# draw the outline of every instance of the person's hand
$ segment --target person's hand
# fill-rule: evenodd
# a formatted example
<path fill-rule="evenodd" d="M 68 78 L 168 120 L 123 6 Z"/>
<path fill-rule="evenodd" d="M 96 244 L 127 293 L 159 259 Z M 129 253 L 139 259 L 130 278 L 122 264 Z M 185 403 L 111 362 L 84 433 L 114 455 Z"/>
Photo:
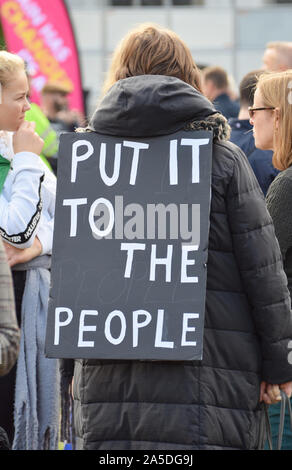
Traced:
<path fill-rule="evenodd" d="M 17 264 L 23 263 L 27 262 L 36 257 L 40 255 L 42 251 L 42 246 L 38 238 L 36 237 L 31 247 L 23 249 L 20 249 L 5 242 L 3 242 L 6 253 L 8 261 L 9 266 L 11 267 Z"/>
<path fill-rule="evenodd" d="M 280 390 L 284 391 L 288 397 L 289 398 L 291 397 L 292 393 L 292 382 L 287 382 L 279 385 L 275 384 L 269 384 L 265 382 L 261 382 L 260 393 L 260 401 L 264 401 L 265 403 L 269 405 L 277 403 L 282 400 L 281 399 Z"/>
<path fill-rule="evenodd" d="M 13 148 L 15 153 L 21 152 L 23 151 L 32 152 L 38 155 L 40 155 L 42 151 L 44 145 L 44 141 L 39 137 L 37 133 L 35 133 L 35 123 L 33 122 L 24 121 L 19 128 L 13 135 Z"/>
<path fill-rule="evenodd" d="M 288 382 L 287 382 L 279 385 L 280 389 L 289 397 L 287 398 L 291 398 L 292 394 L 292 381 Z"/>

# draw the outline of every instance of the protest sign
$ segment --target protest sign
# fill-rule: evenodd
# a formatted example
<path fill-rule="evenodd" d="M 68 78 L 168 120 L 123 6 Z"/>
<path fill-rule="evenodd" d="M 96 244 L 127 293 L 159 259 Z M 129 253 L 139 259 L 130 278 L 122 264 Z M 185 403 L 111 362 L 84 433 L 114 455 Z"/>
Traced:
<path fill-rule="evenodd" d="M 211 187 L 212 133 L 201 131 L 182 131 L 165 136 L 129 139 L 90 133 L 62 134 L 60 145 L 55 223 L 52 264 L 52 282 L 49 305 L 46 341 L 47 357 L 146 360 L 202 360 Z"/>

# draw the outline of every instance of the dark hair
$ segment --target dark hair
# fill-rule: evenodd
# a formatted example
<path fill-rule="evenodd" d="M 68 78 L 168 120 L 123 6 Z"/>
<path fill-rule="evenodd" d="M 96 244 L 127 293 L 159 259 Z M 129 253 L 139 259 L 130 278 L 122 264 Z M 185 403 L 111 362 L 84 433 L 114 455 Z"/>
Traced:
<path fill-rule="evenodd" d="M 225 89 L 229 86 L 228 76 L 227 72 L 221 67 L 217 66 L 209 66 L 203 69 L 203 75 L 205 82 L 206 80 L 210 80 L 213 82 L 217 89 L 222 90 L 220 89 Z"/>
<path fill-rule="evenodd" d="M 254 95 L 256 88 L 259 76 L 265 72 L 262 70 L 255 70 L 246 74 L 242 79 L 239 85 L 240 103 L 241 106 L 252 106 L 253 104 Z"/>

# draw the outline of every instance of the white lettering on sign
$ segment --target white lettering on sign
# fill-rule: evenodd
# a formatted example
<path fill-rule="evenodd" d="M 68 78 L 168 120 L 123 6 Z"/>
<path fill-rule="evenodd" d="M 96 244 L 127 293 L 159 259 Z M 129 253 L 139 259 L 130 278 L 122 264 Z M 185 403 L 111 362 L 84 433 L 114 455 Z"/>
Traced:
<path fill-rule="evenodd" d="M 202 357 L 203 314 L 205 305 L 207 245 L 209 228 L 212 139 L 191 137 L 210 137 L 211 133 L 179 132 L 171 136 L 143 137 L 144 142 L 97 134 L 74 135 L 70 141 L 70 149 L 63 154 L 69 159 L 68 168 L 59 180 L 59 193 L 63 199 L 57 201 L 58 230 L 56 240 L 60 241 L 61 267 L 53 286 L 64 284 L 52 296 L 50 324 L 52 328 L 51 337 L 57 353 L 79 357 L 179 360 L 180 356 L 192 360 Z M 56 305 L 69 305 L 70 307 L 56 307 Z"/>
<path fill-rule="evenodd" d="M 80 316 L 79 326 L 78 347 L 94 347 L 94 341 L 85 341 L 83 338 L 84 332 L 92 331 L 96 331 L 96 325 L 90 325 L 85 326 L 85 316 L 97 316 L 98 312 L 95 310 L 82 310 Z"/>
<path fill-rule="evenodd" d="M 87 204 L 87 198 L 78 198 L 76 199 L 64 199 L 63 202 L 63 206 L 67 206 L 71 207 L 70 228 L 70 237 L 76 237 L 77 231 L 77 223 L 78 219 L 77 214 L 77 208 L 78 206 Z"/>
<path fill-rule="evenodd" d="M 158 348 L 168 348 L 173 349 L 174 347 L 174 342 L 172 341 L 164 341 L 162 340 L 163 330 L 164 314 L 164 310 L 162 309 L 158 309 L 157 320 L 156 332 L 155 337 L 155 347 Z"/>
<path fill-rule="evenodd" d="M 187 341 L 187 333 L 191 332 L 195 332 L 196 328 L 194 327 L 189 326 L 189 320 L 194 319 L 198 319 L 200 314 L 196 313 L 184 313 L 183 318 L 182 334 L 181 345 L 184 346 L 196 346 L 196 341 Z"/>
<path fill-rule="evenodd" d="M 198 277 L 194 276 L 192 277 L 188 277 L 187 272 L 187 266 L 195 265 L 195 260 L 193 259 L 188 259 L 188 253 L 198 251 L 198 245 L 193 245 L 195 246 L 189 245 L 182 245 L 182 249 L 181 268 L 181 282 L 184 283 L 198 283 Z"/>
<path fill-rule="evenodd" d="M 140 152 L 140 150 L 149 148 L 149 144 L 141 143 L 138 142 L 124 141 L 123 144 L 125 147 L 129 147 L 134 149 L 132 163 L 131 169 L 130 180 L 129 184 L 131 185 L 135 185 L 136 184 L 136 180 L 138 168 Z"/>
<path fill-rule="evenodd" d="M 148 311 L 144 310 L 137 310 L 133 312 L 133 346 L 135 349 L 138 345 L 138 337 L 139 329 L 146 327 L 151 322 L 152 318 L 151 314 Z M 142 315 L 144 317 L 144 321 L 139 321 L 139 319 Z"/>
<path fill-rule="evenodd" d="M 115 219 L 113 206 L 110 201 L 104 198 L 100 198 L 96 200 L 95 200 L 93 204 L 91 206 L 89 213 L 89 222 L 92 232 L 96 234 L 97 236 L 101 237 L 105 237 L 109 234 L 110 234 L 113 228 Z M 96 212 L 97 208 L 99 205 L 103 205 L 107 208 L 108 212 L 108 223 L 107 227 L 102 230 L 98 229 L 95 223 L 94 217 Z"/>
<path fill-rule="evenodd" d="M 123 143 L 115 143 L 114 166 L 112 177 L 108 176 L 105 169 L 107 157 L 107 143 L 101 143 L 100 146 L 99 170 L 102 181 L 108 186 L 112 186 L 118 181 L 120 174 L 121 158 L 122 146 L 125 148 L 132 148 L 133 152 L 129 182 L 130 185 L 135 185 L 136 183 L 140 158 L 140 151 L 149 149 L 149 144 L 132 141 L 123 141 Z M 71 177 L 71 182 L 76 182 L 77 169 L 78 163 L 86 160 L 93 155 L 94 151 L 92 144 L 86 140 L 80 140 L 73 143 L 72 148 Z M 192 158 L 192 176 L 191 183 L 196 184 L 200 182 L 200 166 L 199 162 L 200 154 L 200 147 L 209 144 L 210 139 L 194 139 L 182 138 L 180 142 L 180 146 L 190 146 L 192 150 L 191 156 Z M 170 141 L 169 152 L 169 181 L 170 185 L 179 185 L 178 176 L 178 140 L 174 139 Z M 78 151 L 80 147 L 87 147 L 85 153 L 78 155 Z"/>
<path fill-rule="evenodd" d="M 157 253 L 157 244 L 151 244 L 151 249 L 149 273 L 149 281 L 156 282 L 156 275 L 157 265 L 165 266 L 165 282 L 171 282 L 172 276 L 172 267 L 173 245 L 167 245 L 166 256 L 158 258 Z M 181 245 L 181 277 L 180 279 L 181 283 L 198 283 L 198 276 L 188 276 L 187 267 L 195 265 L 195 259 L 188 259 L 188 253 L 198 251 L 198 245 Z M 127 251 L 127 257 L 125 265 L 124 278 L 131 278 L 132 271 L 135 251 L 146 251 L 146 244 L 138 243 L 121 243 L 120 251 Z"/>
<path fill-rule="evenodd" d="M 122 147 L 120 143 L 115 144 L 114 169 L 111 177 L 108 176 L 105 169 L 107 156 L 107 143 L 101 143 L 100 148 L 99 169 L 101 178 L 105 185 L 112 186 L 117 182 L 120 175 L 121 151 Z M 71 182 L 75 184 L 77 176 L 77 168 L 79 163 L 86 160 L 93 155 L 94 149 L 91 143 L 86 140 L 80 140 L 73 143 L 72 148 L 71 171 Z M 123 141 L 123 147 L 129 148 L 133 148 L 133 154 L 129 182 L 130 185 L 135 185 L 137 176 L 140 154 L 140 150 L 145 150 L 149 148 L 149 144 L 141 143 L 142 142 Z M 80 147 L 84 147 L 86 148 L 85 152 L 78 155 Z"/>
<path fill-rule="evenodd" d="M 96 199 L 91 205 L 87 205 L 87 198 L 63 199 L 63 206 L 71 207 L 70 220 L 70 237 L 76 237 L 78 230 L 78 214 L 79 206 L 86 205 L 86 210 L 93 238 L 98 240 L 104 238 L 108 239 L 145 240 L 143 239 L 152 240 L 156 239 L 161 240 L 177 240 L 180 238 L 185 242 L 196 246 L 200 241 L 200 204 L 171 204 L 165 205 L 161 203 L 157 204 L 148 203 L 145 211 L 142 205 L 134 203 L 124 205 L 122 196 L 115 196 L 114 204 L 105 198 Z"/>
<path fill-rule="evenodd" d="M 101 143 L 99 164 L 100 172 L 101 177 L 107 186 L 111 186 L 115 184 L 117 181 L 119 177 L 120 170 L 121 154 L 121 144 L 117 144 L 115 145 L 115 149 L 114 168 L 112 177 L 109 177 L 106 173 L 105 167 L 106 165 L 106 145 L 105 143 Z"/>
<path fill-rule="evenodd" d="M 117 346 L 123 343 L 127 337 L 133 339 L 128 343 L 134 348 L 138 348 L 140 339 L 148 326 L 154 323 L 155 333 L 153 340 L 155 348 L 169 349 L 173 349 L 178 346 L 185 347 L 195 347 L 197 344 L 195 337 L 196 327 L 189 323 L 199 319 L 199 313 L 185 313 L 181 314 L 181 334 L 172 339 L 164 337 L 168 329 L 164 326 L 168 323 L 165 317 L 165 310 L 161 308 L 157 310 L 156 316 L 143 309 L 139 309 L 132 311 L 131 318 L 120 310 L 116 309 L 107 314 L 102 314 L 96 310 L 81 310 L 79 315 L 78 324 L 78 330 L 76 333 L 76 338 L 72 336 L 72 344 L 76 343 L 78 348 L 94 348 L 96 341 L 96 333 L 99 333 L 99 342 L 100 340 L 100 333 L 103 332 L 105 340 L 112 345 Z M 58 346 L 60 343 L 60 333 L 73 322 L 73 313 L 71 309 L 64 307 L 57 307 L 55 310 L 55 330 L 54 345 Z M 87 318 L 91 316 L 92 318 L 89 326 Z M 83 337 L 90 332 L 90 338 Z M 62 314 L 66 314 L 65 318 L 61 320 Z M 132 331 L 128 332 L 129 327 Z M 112 324 L 115 323 L 115 328 Z M 178 345 L 179 338 L 181 338 Z"/>
<path fill-rule="evenodd" d="M 127 257 L 125 270 L 124 277 L 126 278 L 130 278 L 131 276 L 133 260 L 134 252 L 136 250 L 145 250 L 146 245 L 141 243 L 121 243 L 121 251 L 127 251 Z"/>
<path fill-rule="evenodd" d="M 59 307 L 55 309 L 55 330 L 54 341 L 54 345 L 59 345 L 60 337 L 60 328 L 68 326 L 71 322 L 73 318 L 73 313 L 71 309 L 62 307 Z M 67 315 L 66 319 L 62 321 L 61 320 L 60 318 L 62 313 L 66 313 Z"/>
<path fill-rule="evenodd" d="M 152 244 L 151 247 L 150 268 L 150 275 L 149 280 L 151 281 L 155 281 L 156 279 L 156 266 L 159 265 L 165 265 L 165 269 L 166 273 L 165 276 L 165 281 L 167 282 L 171 282 L 171 271 L 172 261 L 173 249 L 173 245 L 167 245 L 167 254 L 165 258 L 158 258 L 156 254 L 156 244 Z"/>
<path fill-rule="evenodd" d="M 109 314 L 105 322 L 105 331 L 104 329 L 106 339 L 111 343 L 111 344 L 116 345 L 120 344 L 124 339 L 126 334 L 126 320 L 125 316 L 122 311 L 117 310 L 115 310 Z M 120 333 L 118 337 L 114 338 L 111 331 L 111 327 L 112 321 L 115 317 L 119 318 L 121 326 Z"/>
<path fill-rule="evenodd" d="M 85 140 L 80 140 L 75 142 L 74 142 L 72 146 L 72 151 L 71 172 L 71 182 L 74 183 L 76 182 L 77 172 L 77 167 L 79 163 L 86 160 L 94 153 L 94 149 L 92 145 L 89 141 Z M 78 155 L 78 151 L 81 147 L 85 147 L 86 149 L 85 153 Z"/>
<path fill-rule="evenodd" d="M 200 151 L 200 146 L 208 144 L 210 139 L 190 139 L 182 138 L 180 144 L 183 146 L 192 146 L 192 183 L 200 183 L 199 159 Z M 178 185 L 178 143 L 176 139 L 170 141 L 169 171 L 170 179 L 170 185 Z"/>

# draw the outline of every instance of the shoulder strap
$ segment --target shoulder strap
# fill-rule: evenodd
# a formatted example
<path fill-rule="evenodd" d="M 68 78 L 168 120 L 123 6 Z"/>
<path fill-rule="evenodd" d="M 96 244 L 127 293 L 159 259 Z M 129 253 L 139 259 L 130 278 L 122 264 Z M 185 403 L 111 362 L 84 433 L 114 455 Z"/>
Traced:
<path fill-rule="evenodd" d="M 290 420 L 290 425 L 292 430 L 292 413 L 290 400 L 285 393 L 281 390 L 280 392 L 281 394 L 281 398 L 280 421 L 278 435 L 277 450 L 281 450 L 284 427 L 285 413 L 286 407 L 287 405 L 288 409 Z"/>
<path fill-rule="evenodd" d="M 267 406 L 264 402 L 264 413 L 265 423 L 264 436 L 267 440 L 267 442 L 269 450 L 273 450 L 272 437 L 271 427 L 270 423 L 268 411 L 268 404 Z"/>

